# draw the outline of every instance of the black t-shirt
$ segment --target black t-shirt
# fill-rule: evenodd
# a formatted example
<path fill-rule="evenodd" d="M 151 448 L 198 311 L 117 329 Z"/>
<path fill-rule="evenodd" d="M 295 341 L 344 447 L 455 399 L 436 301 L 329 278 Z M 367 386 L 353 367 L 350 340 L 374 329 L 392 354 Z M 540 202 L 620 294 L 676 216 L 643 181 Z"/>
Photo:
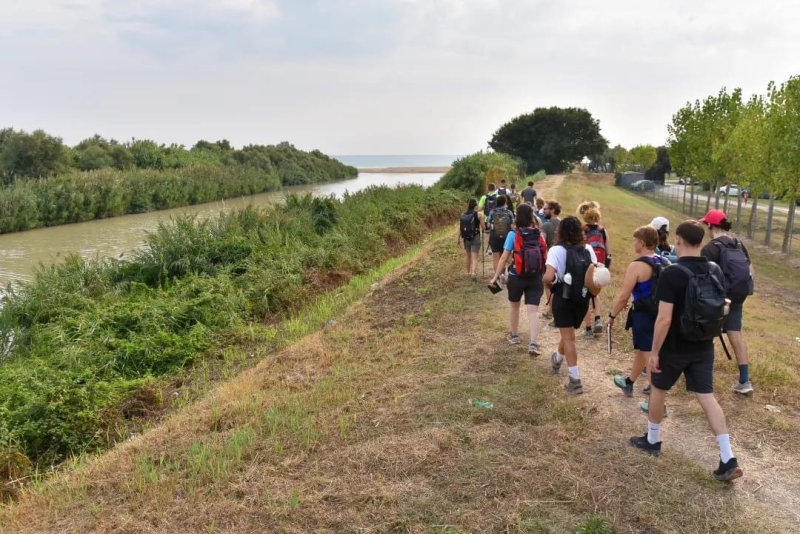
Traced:
<path fill-rule="evenodd" d="M 689 278 L 681 269 L 674 265 L 665 268 L 660 278 L 656 294 L 657 300 L 673 304 L 673 312 L 672 321 L 669 331 L 662 347 L 661 354 L 668 353 L 683 353 L 696 354 L 714 350 L 713 340 L 707 340 L 694 342 L 685 340 L 680 334 L 680 317 L 683 312 L 685 304 L 685 295 Z M 679 259 L 679 263 L 686 266 L 693 272 L 698 274 L 712 270 L 716 270 L 721 282 L 724 277 L 718 265 L 710 262 L 704 257 L 685 257 Z"/>
<path fill-rule="evenodd" d="M 709 260 L 719 265 L 721 262 L 721 251 L 719 246 L 713 243 L 717 241 L 725 245 L 733 244 L 736 240 L 726 235 L 710 240 L 702 249 L 701 254 Z M 740 242 L 744 252 L 749 261 L 750 258 L 749 253 L 744 244 Z"/>
<path fill-rule="evenodd" d="M 526 188 L 521 191 L 522 198 L 527 202 L 532 204 L 537 194 L 534 188 Z"/>

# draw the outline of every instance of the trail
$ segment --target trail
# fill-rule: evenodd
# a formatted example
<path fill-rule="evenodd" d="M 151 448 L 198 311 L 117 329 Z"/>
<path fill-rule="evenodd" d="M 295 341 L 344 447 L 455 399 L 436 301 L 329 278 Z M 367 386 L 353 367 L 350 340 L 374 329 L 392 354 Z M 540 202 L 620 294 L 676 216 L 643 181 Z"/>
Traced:
<path fill-rule="evenodd" d="M 779 447 L 764 443 L 753 424 L 746 428 L 727 414 L 734 450 L 745 472 L 744 477 L 733 484 L 731 489 L 746 515 L 752 507 L 747 507 L 752 501 L 767 504 L 774 514 L 774 519 L 785 524 L 788 531 L 800 531 L 800 484 L 796 476 L 796 465 L 800 460 L 795 443 L 781 443 Z M 614 372 L 629 373 L 633 357 L 630 333 L 624 330 L 624 319 L 615 324 L 615 345 L 610 355 L 606 352 L 604 334 L 591 339 L 584 339 L 582 330 L 576 333 L 579 366 L 584 389 L 583 400 L 606 422 L 602 425 L 607 432 L 601 439 L 625 442 L 633 435 L 641 435 L 646 429 L 647 417 L 638 404 L 648 398 L 640 392 L 646 383 L 643 377 L 637 380 L 634 398 L 626 398 L 613 383 Z M 719 459 L 716 441 L 694 396 L 686 394 L 682 379 L 667 397 L 669 415 L 663 422 L 664 452 L 661 456 L 666 460 L 675 455 L 681 455 L 694 461 L 711 476 L 710 471 L 716 468 Z M 540 344 L 544 351 L 537 364 L 542 371 L 549 369 L 549 355 L 557 346 L 559 337 L 557 329 L 546 326 L 548 321 L 540 319 Z M 564 179 L 563 175 L 553 175 L 536 185 L 545 199 L 558 198 L 557 192 Z M 735 395 L 730 390 L 730 384 L 724 384 L 716 393 L 718 398 Z M 757 391 L 754 397 L 736 400 L 743 402 L 765 403 Z M 497 301 L 496 314 L 506 314 L 506 301 Z M 521 338 L 527 339 L 527 320 L 521 317 Z M 604 303 L 601 316 L 605 319 L 609 306 Z M 560 378 L 566 383 L 566 369 L 562 368 Z M 562 215 L 571 211 L 565 205 Z"/>

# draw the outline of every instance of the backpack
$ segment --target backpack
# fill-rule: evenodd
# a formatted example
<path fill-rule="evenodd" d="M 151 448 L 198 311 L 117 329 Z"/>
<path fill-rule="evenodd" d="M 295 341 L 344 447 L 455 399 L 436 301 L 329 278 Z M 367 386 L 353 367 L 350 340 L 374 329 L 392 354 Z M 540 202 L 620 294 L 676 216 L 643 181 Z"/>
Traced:
<path fill-rule="evenodd" d="M 717 240 L 711 241 L 720 248 L 720 266 L 725 278 L 725 285 L 727 296 L 731 301 L 736 303 L 743 302 L 749 296 L 753 294 L 753 280 L 750 273 L 750 261 L 746 254 L 742 245 L 738 240 L 734 239 L 733 243 L 727 244 Z"/>
<path fill-rule="evenodd" d="M 503 209 L 498 209 L 492 216 L 492 229 L 491 233 L 492 237 L 497 238 L 505 239 L 510 230 L 513 223 L 513 215 L 509 210 Z"/>
<path fill-rule="evenodd" d="M 535 228 L 523 228 L 517 230 L 515 234 L 514 249 L 514 267 L 516 275 L 522 278 L 532 278 L 537 276 L 541 276 L 545 269 L 545 254 L 540 242 L 540 231 Z"/>
<path fill-rule="evenodd" d="M 499 195 L 508 195 L 508 189 L 504 187 L 502 187 L 498 189 L 497 192 Z"/>
<path fill-rule="evenodd" d="M 589 298 L 589 294 L 588 289 L 584 287 L 586 274 L 589 268 L 592 264 L 590 252 L 582 245 L 574 247 L 570 247 L 563 245 L 567 252 L 566 257 L 566 267 L 565 274 L 570 273 L 572 280 L 572 284 L 563 283 L 564 287 L 562 297 L 566 300 L 583 303 Z"/>
<path fill-rule="evenodd" d="M 707 340 L 712 340 L 722 334 L 725 312 L 725 289 L 722 283 L 712 269 L 702 273 L 696 274 L 683 264 L 678 263 L 677 266 L 689 277 L 685 295 L 684 308 L 681 314 L 679 326 L 682 337 L 691 342 Z"/>
<path fill-rule="evenodd" d="M 633 310 L 644 312 L 657 317 L 658 311 L 658 301 L 656 297 L 656 291 L 664 266 L 662 262 L 650 257 L 642 256 L 634 261 L 648 264 L 652 270 L 650 295 L 646 298 L 634 301 Z"/>
<path fill-rule="evenodd" d="M 488 216 L 491 212 L 491 211 L 495 209 L 497 205 L 497 194 L 488 194 L 485 196 L 484 211 L 484 215 Z"/>
<path fill-rule="evenodd" d="M 465 240 L 473 240 L 476 235 L 480 232 L 477 214 L 475 211 L 463 213 L 460 218 L 460 230 L 461 238 Z"/>
<path fill-rule="evenodd" d="M 606 249 L 605 242 L 606 240 L 604 227 L 598 225 L 596 229 L 590 229 L 587 224 L 584 228 L 586 234 L 587 242 L 594 250 L 598 263 L 605 263 L 606 257 Z"/>

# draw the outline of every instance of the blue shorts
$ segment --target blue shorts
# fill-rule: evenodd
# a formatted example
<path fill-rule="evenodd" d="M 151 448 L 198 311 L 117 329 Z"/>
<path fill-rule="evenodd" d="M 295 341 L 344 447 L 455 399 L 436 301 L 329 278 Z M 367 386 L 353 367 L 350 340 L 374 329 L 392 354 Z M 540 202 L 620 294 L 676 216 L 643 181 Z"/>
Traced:
<path fill-rule="evenodd" d="M 652 314 L 640 311 L 631 310 L 631 316 L 633 344 L 635 350 L 646 352 L 652 351 L 655 323 L 656 318 Z"/>

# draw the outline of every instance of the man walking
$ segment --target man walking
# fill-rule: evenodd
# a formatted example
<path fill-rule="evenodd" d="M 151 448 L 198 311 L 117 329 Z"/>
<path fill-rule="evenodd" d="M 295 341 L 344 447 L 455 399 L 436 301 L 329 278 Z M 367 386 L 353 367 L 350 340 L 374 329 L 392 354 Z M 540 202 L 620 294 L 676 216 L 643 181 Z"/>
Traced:
<path fill-rule="evenodd" d="M 537 193 L 533 186 L 534 186 L 534 181 L 529 181 L 526 188 L 521 191 L 521 195 L 524 202 L 533 206 L 536 198 L 537 197 Z"/>
<path fill-rule="evenodd" d="M 724 414 L 713 393 L 714 348 L 713 339 L 721 333 L 725 315 L 724 275 L 719 267 L 702 256 L 701 249 L 705 231 L 700 223 L 692 220 L 680 224 L 676 231 L 676 247 L 679 263 L 666 268 L 661 275 L 656 294 L 658 309 L 651 355 L 647 367 L 652 372 L 647 434 L 630 438 L 631 445 L 657 456 L 661 450 L 661 425 L 666 395 L 682 374 L 686 377 L 687 390 L 694 393 L 718 442 L 720 457 L 719 467 L 712 474 L 717 480 L 728 481 L 741 477 L 743 473 L 731 449 L 730 439 Z"/>

